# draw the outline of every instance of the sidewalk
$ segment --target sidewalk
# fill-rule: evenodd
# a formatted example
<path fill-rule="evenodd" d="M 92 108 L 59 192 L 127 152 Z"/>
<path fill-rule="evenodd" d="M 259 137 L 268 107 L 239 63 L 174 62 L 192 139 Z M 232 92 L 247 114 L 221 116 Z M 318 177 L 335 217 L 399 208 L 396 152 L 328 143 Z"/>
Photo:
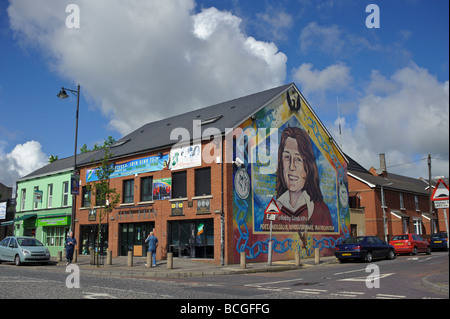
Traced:
<path fill-rule="evenodd" d="M 79 255 L 76 264 L 84 274 L 108 276 L 113 276 L 140 278 L 171 278 L 194 277 L 251 273 L 264 272 L 277 272 L 320 266 L 326 264 L 338 263 L 337 259 L 333 256 L 325 257 L 320 257 L 320 263 L 316 264 L 314 258 L 301 259 L 301 266 L 296 266 L 294 260 L 273 262 L 270 267 L 266 262 L 255 263 L 247 262 L 245 269 L 241 269 L 240 264 L 236 264 L 220 266 L 212 263 L 207 260 L 183 258 L 173 258 L 173 269 L 167 269 L 167 261 L 163 260 L 157 261 L 157 266 L 151 268 L 145 267 L 146 257 L 133 257 L 133 267 L 127 266 L 127 257 L 119 257 L 113 258 L 112 265 L 106 265 L 106 256 L 104 260 L 105 265 L 96 266 L 90 264 L 90 256 Z M 449 294 L 449 272 L 434 274 L 421 278 L 422 286 Z M 57 263 L 55 257 L 52 257 L 50 262 L 58 268 L 65 269 L 66 265 L 65 260 Z"/>
<path fill-rule="evenodd" d="M 213 275 L 221 275 L 238 274 L 262 272 L 277 272 L 316 266 L 329 263 L 335 263 L 337 259 L 333 256 L 329 257 L 321 257 L 320 263 L 316 265 L 314 258 L 302 259 L 300 266 L 296 266 L 294 260 L 274 262 L 269 266 L 267 262 L 261 263 L 252 263 L 247 261 L 246 268 L 242 270 L 240 264 L 226 265 L 222 266 L 211 263 L 207 260 L 183 258 L 173 258 L 173 269 L 167 269 L 167 260 L 159 260 L 156 267 L 149 268 L 145 266 L 146 261 L 146 257 L 133 257 L 133 266 L 127 266 L 127 257 L 119 257 L 113 258 L 112 265 L 106 265 L 106 257 L 104 261 L 105 264 L 98 267 L 90 264 L 90 256 L 79 255 L 76 264 L 84 274 L 132 277 L 141 278 L 162 277 L 169 278 L 192 277 L 197 277 Z M 64 260 L 58 263 L 56 262 L 56 258 L 52 257 L 51 262 L 58 267 L 67 267 Z"/>

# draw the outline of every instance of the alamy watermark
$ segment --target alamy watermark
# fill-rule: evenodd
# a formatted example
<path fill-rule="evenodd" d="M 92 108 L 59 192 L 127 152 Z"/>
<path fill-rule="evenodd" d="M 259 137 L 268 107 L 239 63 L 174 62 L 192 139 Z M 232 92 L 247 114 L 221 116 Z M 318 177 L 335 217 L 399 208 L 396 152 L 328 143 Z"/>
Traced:
<path fill-rule="evenodd" d="M 380 28 L 380 10 L 378 5 L 374 4 L 370 4 L 366 6 L 366 10 L 365 11 L 366 13 L 370 13 L 366 18 L 365 23 L 367 28 L 371 29 L 372 28 Z"/>

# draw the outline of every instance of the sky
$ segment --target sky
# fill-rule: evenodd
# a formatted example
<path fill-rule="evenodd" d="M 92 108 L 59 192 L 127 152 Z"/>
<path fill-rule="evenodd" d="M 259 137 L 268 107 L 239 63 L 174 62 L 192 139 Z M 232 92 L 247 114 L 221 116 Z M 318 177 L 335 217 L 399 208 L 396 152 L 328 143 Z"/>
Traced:
<path fill-rule="evenodd" d="M 78 150 L 84 143 L 90 148 L 111 136 L 117 140 L 147 123 L 289 83 L 294 82 L 343 151 L 367 169 L 379 167 L 379 154 L 385 153 L 388 172 L 419 178 L 428 178 L 427 155 L 432 155 L 432 177 L 449 176 L 449 0 L 263 0 L 259 1 L 217 0 L 9 0 L 0 3 L 0 183 L 13 187 L 18 179 L 47 164 L 51 155 L 63 158 L 74 155 L 76 95 L 62 101 L 56 97 L 62 86 L 75 90 L 81 85 L 78 142 Z"/>

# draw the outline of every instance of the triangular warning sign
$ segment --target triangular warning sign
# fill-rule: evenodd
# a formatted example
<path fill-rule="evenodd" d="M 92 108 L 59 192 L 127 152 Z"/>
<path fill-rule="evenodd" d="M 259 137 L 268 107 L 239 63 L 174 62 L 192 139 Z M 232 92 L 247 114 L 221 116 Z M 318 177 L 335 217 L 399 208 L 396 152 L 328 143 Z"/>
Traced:
<path fill-rule="evenodd" d="M 449 200 L 449 189 L 448 187 L 442 179 L 439 179 L 438 183 L 437 183 L 431 199 L 433 201 L 445 200 Z"/>
<path fill-rule="evenodd" d="M 280 214 L 281 212 L 276 203 L 273 197 L 270 202 L 266 208 L 264 212 L 266 214 Z"/>

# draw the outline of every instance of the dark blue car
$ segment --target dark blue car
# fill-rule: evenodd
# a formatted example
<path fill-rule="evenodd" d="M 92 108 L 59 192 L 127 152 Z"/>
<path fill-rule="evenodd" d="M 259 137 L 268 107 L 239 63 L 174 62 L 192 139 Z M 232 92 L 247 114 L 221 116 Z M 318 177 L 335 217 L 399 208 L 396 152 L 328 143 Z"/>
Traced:
<path fill-rule="evenodd" d="M 395 257 L 395 248 L 385 242 L 374 236 L 357 236 L 345 239 L 343 243 L 336 245 L 335 250 L 335 255 L 337 259 L 341 262 L 352 259 L 358 259 L 363 260 L 366 262 L 372 262 L 373 259 L 381 258 L 394 259 Z"/>
<path fill-rule="evenodd" d="M 448 249 L 447 242 L 447 233 L 445 232 L 439 232 L 441 233 L 436 233 L 431 235 L 430 246 L 431 249 L 434 250 L 446 250 Z"/>

